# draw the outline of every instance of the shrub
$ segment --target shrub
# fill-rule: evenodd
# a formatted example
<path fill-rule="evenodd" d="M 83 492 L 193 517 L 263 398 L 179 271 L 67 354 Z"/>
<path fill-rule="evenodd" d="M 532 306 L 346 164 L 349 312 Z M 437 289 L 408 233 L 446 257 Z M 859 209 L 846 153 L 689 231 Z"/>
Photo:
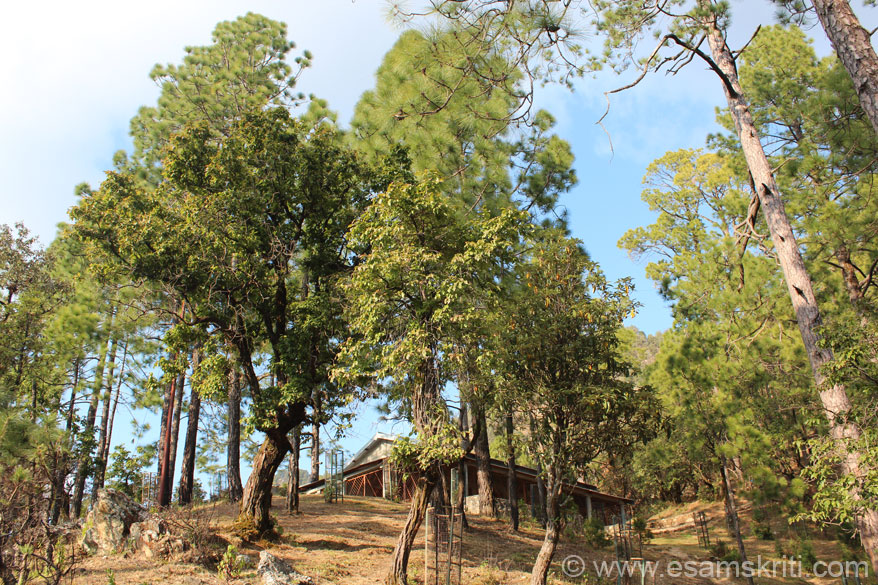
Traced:
<path fill-rule="evenodd" d="M 632 526 L 634 530 L 641 538 L 641 542 L 645 544 L 653 538 L 653 534 L 648 527 L 647 520 L 643 517 L 636 517 L 632 522 Z"/>
<path fill-rule="evenodd" d="M 587 544 L 591 547 L 597 549 L 606 547 L 610 544 L 610 540 L 607 536 L 603 523 L 598 518 L 593 518 L 583 522 L 583 536 Z"/>
<path fill-rule="evenodd" d="M 793 551 L 794 558 L 795 558 L 801 562 L 802 566 L 808 570 L 813 572 L 814 565 L 818 560 L 815 553 L 813 545 L 810 540 L 800 539 L 794 542 Z"/>
<path fill-rule="evenodd" d="M 228 545 L 227 549 L 218 565 L 218 573 L 219 577 L 227 582 L 240 577 L 246 567 L 246 560 L 240 556 L 234 545 Z"/>
<path fill-rule="evenodd" d="M 765 522 L 754 522 L 752 525 L 751 530 L 754 536 L 759 539 L 767 541 L 774 540 L 774 534 L 770 525 L 767 521 Z"/>

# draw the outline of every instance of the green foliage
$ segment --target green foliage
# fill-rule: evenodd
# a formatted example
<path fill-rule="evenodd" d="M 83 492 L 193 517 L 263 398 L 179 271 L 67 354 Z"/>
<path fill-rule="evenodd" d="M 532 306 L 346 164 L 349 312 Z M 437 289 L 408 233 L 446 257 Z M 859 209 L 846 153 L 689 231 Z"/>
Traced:
<path fill-rule="evenodd" d="M 146 463 L 143 459 L 143 455 L 134 458 L 124 445 L 117 445 L 114 449 L 111 455 L 111 462 L 108 470 L 107 477 L 110 486 L 124 493 L 133 498 L 139 498 L 140 482 L 140 475 L 142 470 Z"/>
<path fill-rule="evenodd" d="M 403 33 L 378 69 L 375 89 L 365 92 L 358 103 L 352 123 L 352 137 L 360 148 L 371 154 L 387 153 L 402 143 L 410 153 L 413 171 L 434 172 L 444 179 L 441 189 L 451 198 L 470 208 L 481 208 L 493 214 L 514 205 L 519 205 L 538 217 L 553 211 L 559 195 L 576 183 L 572 153 L 568 144 L 550 132 L 555 120 L 546 111 L 537 112 L 531 129 L 517 133 L 509 122 L 515 115 L 517 100 L 511 93 L 484 88 L 484 81 L 468 74 L 473 59 L 485 61 L 482 65 L 499 70 L 509 68 L 511 72 L 505 82 L 515 85 L 523 76 L 500 56 L 438 50 L 439 46 L 450 48 L 458 31 L 445 31 L 429 37 L 412 29 Z"/>
<path fill-rule="evenodd" d="M 526 219 L 522 213 L 509 208 L 495 217 L 478 210 L 462 212 L 442 195 L 440 181 L 427 177 L 416 184 L 393 183 L 386 192 L 376 195 L 362 216 L 355 221 L 349 233 L 351 244 L 362 251 L 362 261 L 357 265 L 346 288 L 351 335 L 343 344 L 333 378 L 341 383 L 374 384 L 401 407 L 401 412 L 410 414 L 420 441 L 437 434 L 449 421 L 440 397 L 442 387 L 458 373 L 463 358 L 460 348 L 468 333 L 481 322 L 483 309 L 497 302 L 494 278 L 502 261 L 510 261 Z M 424 445 L 424 452 L 437 452 L 438 445 Z"/>
<path fill-rule="evenodd" d="M 246 566 L 246 562 L 238 552 L 237 548 L 233 545 L 228 545 L 218 565 L 217 569 L 219 578 L 227 582 L 240 578 Z"/>
<path fill-rule="evenodd" d="M 602 521 L 597 518 L 592 518 L 584 521 L 582 535 L 586 543 L 593 549 L 602 549 L 608 547 L 612 541 L 608 537 Z"/>
<path fill-rule="evenodd" d="M 77 233 L 103 262 L 102 268 L 169 286 L 185 299 L 192 320 L 234 347 L 250 390 L 252 425 L 258 429 L 274 428 L 289 406 L 309 402 L 313 389 L 325 383 L 326 368 L 334 353 L 335 335 L 341 331 L 340 308 L 331 292 L 345 263 L 344 232 L 372 186 L 372 177 L 330 128 L 313 129 L 291 118 L 284 110 L 277 108 L 244 116 L 218 143 L 204 124 L 189 127 L 171 141 L 164 163 L 165 181 L 154 189 L 141 186 L 130 173 L 110 173 L 101 190 L 84 199 L 72 212 Z M 216 353 L 206 355 L 195 376 L 197 387 L 213 397 L 221 392 L 225 359 Z M 264 340 L 271 347 L 270 369 L 278 383 L 274 386 L 255 384 L 254 354 Z M 326 401 L 328 413 L 334 403 Z"/>
<path fill-rule="evenodd" d="M 186 56 L 180 65 L 156 65 L 149 75 L 162 90 L 156 107 L 143 107 L 131 121 L 131 133 L 134 139 L 135 158 L 147 168 L 155 169 L 159 165 L 162 151 L 173 135 L 179 132 L 189 123 L 203 122 L 213 137 L 226 135 L 234 122 L 248 113 L 271 105 L 290 106 L 305 96 L 291 93 L 299 75 L 311 62 L 312 57 L 307 50 L 290 64 L 285 59 L 295 45 L 287 39 L 287 28 L 285 24 L 254 13 L 249 13 L 232 21 L 219 22 L 212 34 L 212 45 L 186 47 Z"/>
<path fill-rule="evenodd" d="M 618 334 L 623 319 L 634 312 L 636 305 L 629 297 L 630 281 L 608 282 L 597 265 L 586 257 L 575 240 L 550 237 L 533 243 L 528 252 L 528 261 L 519 266 L 516 278 L 521 284 L 511 302 L 498 313 L 491 346 L 496 353 L 503 400 L 531 421 L 531 433 L 526 445 L 532 458 L 541 463 L 545 472 L 554 474 L 553 480 L 571 479 L 602 453 L 625 451 L 654 432 L 656 410 L 650 388 L 635 387 L 627 378 L 632 368 L 620 354 Z"/>

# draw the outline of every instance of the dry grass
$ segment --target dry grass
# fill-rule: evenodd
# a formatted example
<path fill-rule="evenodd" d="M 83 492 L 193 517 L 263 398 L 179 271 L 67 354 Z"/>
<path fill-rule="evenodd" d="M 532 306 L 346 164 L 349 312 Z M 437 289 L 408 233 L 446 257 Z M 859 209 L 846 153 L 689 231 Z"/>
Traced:
<path fill-rule="evenodd" d="M 407 512 L 407 506 L 378 499 L 347 497 L 343 503 L 325 504 L 320 496 L 303 496 L 301 504 L 302 513 L 292 517 L 281 511 L 279 497 L 274 512 L 282 532 L 278 542 L 242 543 L 231 531 L 236 508 L 229 504 L 212 505 L 203 512 L 214 518 L 214 528 L 221 537 L 255 560 L 262 549 L 266 548 L 320 584 L 373 585 L 380 583 Z M 519 533 L 512 533 L 504 522 L 470 517 L 471 530 L 464 534 L 462 583 L 466 585 L 493 585 L 527 583 L 530 569 L 542 541 L 542 534 L 538 527 L 524 526 Z M 104 585 L 108 584 L 107 569 L 113 570 L 116 585 L 225 585 L 214 570 L 191 564 L 151 561 L 115 555 L 88 559 L 71 582 L 84 585 Z M 662 518 L 679 524 L 681 531 L 660 534 L 644 549 L 646 559 L 666 563 L 671 560 L 708 560 L 709 553 L 699 548 L 691 527 L 691 510 L 686 507 L 677 511 L 678 519 Z M 579 539 L 562 539 L 553 568 L 555 585 L 579 584 L 612 585 L 616 580 L 599 579 L 592 573 L 578 580 L 568 581 L 561 579 L 560 563 L 567 555 L 578 554 L 588 562 L 614 559 L 612 549 L 593 551 Z M 423 537 L 416 541 L 410 564 L 410 583 L 421 583 L 423 576 Z M 774 542 L 747 539 L 751 557 L 776 558 Z M 828 560 L 840 558 L 837 545 L 831 541 L 813 540 L 818 558 Z M 761 579 L 759 585 L 810 583 L 817 585 L 840 584 L 840 580 Z M 703 578 L 659 578 L 654 585 L 690 585 L 714 582 Z M 709 523 L 713 540 L 716 535 L 729 542 L 720 517 Z M 233 585 L 257 584 L 261 582 L 250 568 Z M 707 506 L 711 517 L 716 516 L 712 506 Z M 729 579 L 729 583 L 744 583 Z"/>

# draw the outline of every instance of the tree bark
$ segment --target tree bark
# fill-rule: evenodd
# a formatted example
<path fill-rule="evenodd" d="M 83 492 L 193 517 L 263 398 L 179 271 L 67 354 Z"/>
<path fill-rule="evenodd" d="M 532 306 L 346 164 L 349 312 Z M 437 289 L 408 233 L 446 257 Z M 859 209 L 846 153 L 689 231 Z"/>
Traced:
<path fill-rule="evenodd" d="M 429 497 L 437 483 L 437 478 L 434 473 L 427 473 L 418 478 L 411 502 L 409 513 L 392 555 L 390 571 L 385 579 L 385 585 L 407 585 L 407 566 L 411 550 L 418 532 L 426 514 Z"/>
<path fill-rule="evenodd" d="M 270 513 L 272 494 L 271 490 L 276 472 L 290 448 L 290 444 L 286 436 L 287 431 L 276 429 L 266 433 L 266 437 L 259 449 L 253 461 L 253 469 L 244 488 L 240 506 L 239 519 L 252 523 L 256 531 L 261 535 L 273 529 Z"/>
<path fill-rule="evenodd" d="M 52 504 L 50 520 L 53 525 L 57 524 L 62 514 L 69 517 L 69 508 L 64 505 L 64 501 L 69 497 L 64 488 L 65 481 L 68 474 L 70 462 L 69 452 L 65 452 L 60 463 L 55 471 L 54 482 L 55 497 Z M 81 366 L 81 357 L 75 357 L 73 364 L 73 378 L 65 426 L 65 436 L 68 446 L 72 447 L 75 439 L 73 428 L 76 410 L 76 401 L 78 390 Z"/>
<path fill-rule="evenodd" d="M 827 384 L 823 369 L 833 358 L 831 350 L 819 347 L 817 332 L 821 324 L 821 317 L 813 290 L 811 277 L 807 271 L 785 211 L 782 199 L 738 78 L 735 60 L 714 17 L 709 16 L 703 21 L 714 63 L 724 77 L 723 87 L 745 158 L 765 216 L 793 305 L 803 343 L 807 353 L 821 401 L 830 425 L 830 433 L 842 461 L 843 472 L 853 477 L 860 477 L 860 453 L 848 449 L 847 442 L 860 439 L 860 430 L 857 424 L 847 419 L 852 407 L 845 388 L 842 384 Z M 866 510 L 857 519 L 862 543 L 874 566 L 878 566 L 878 511 Z M 856 488 L 852 494 L 855 500 L 861 500 Z"/>
<path fill-rule="evenodd" d="M 738 549 L 742 565 L 748 562 L 746 552 L 741 533 L 740 524 L 734 493 L 729 476 L 726 459 L 724 456 L 721 456 L 721 465 L 720 469 L 726 510 L 729 525 L 732 529 Z M 753 576 L 748 574 L 746 577 L 749 585 L 754 585 Z"/>
<path fill-rule="evenodd" d="M 870 34 L 861 24 L 847 0 L 811 0 L 818 18 L 841 62 L 847 71 L 859 98 L 860 104 L 870 121 L 876 133 L 878 133 L 878 57 L 871 43 Z"/>
<path fill-rule="evenodd" d="M 289 462 L 289 475 L 287 488 L 286 505 L 289 514 L 298 514 L 299 510 L 299 462 L 301 447 L 301 427 L 297 426 L 293 431 L 293 437 L 291 443 L 291 450 Z"/>
<path fill-rule="evenodd" d="M 320 435 L 319 412 L 320 408 L 319 399 L 315 398 L 314 411 L 314 421 L 311 433 L 311 453 L 310 451 L 311 465 L 309 479 L 309 484 L 319 480 L 320 476 L 320 456 L 321 452 L 320 445 Z"/>
<path fill-rule="evenodd" d="M 92 505 L 95 501 L 97 496 L 97 490 L 103 487 L 103 479 L 105 463 L 102 458 L 107 440 L 107 434 L 109 426 L 109 414 L 111 410 L 116 357 L 118 348 L 118 339 L 113 339 L 109 354 L 107 380 L 101 398 L 103 408 L 96 455 L 91 497 Z"/>
<path fill-rule="evenodd" d="M 240 373 L 235 365 L 230 373 L 227 410 L 228 418 L 227 472 L 229 498 L 231 502 L 236 502 L 241 500 L 243 493 L 243 489 L 240 470 L 240 420 L 241 386 Z"/>
<path fill-rule="evenodd" d="M 519 525 L 519 516 L 517 486 L 516 459 L 514 440 L 514 424 L 513 415 L 511 412 L 506 415 L 506 441 L 508 458 L 507 463 L 507 483 L 508 505 L 510 520 L 513 531 L 518 531 Z"/>
<path fill-rule="evenodd" d="M 171 440 L 169 464 L 169 473 L 168 475 L 172 493 L 173 482 L 176 470 L 176 462 L 178 450 L 179 437 L 184 393 L 185 389 L 185 371 L 177 376 L 176 386 L 177 390 L 173 421 L 171 431 Z"/>
<path fill-rule="evenodd" d="M 165 432 L 162 438 L 160 460 L 161 458 L 161 472 L 159 476 L 158 495 L 157 502 L 160 507 L 165 507 L 169 505 L 171 500 L 171 483 L 172 479 L 170 474 L 171 431 L 173 423 L 174 409 L 176 401 L 177 383 L 176 375 L 171 381 L 168 396 L 168 408 L 165 417 Z"/>
<path fill-rule="evenodd" d="M 467 471 L 465 458 L 461 458 L 458 464 L 458 490 L 455 504 L 455 508 L 459 511 L 461 518 L 461 525 L 464 530 L 468 530 L 469 528 L 465 507 L 465 503 L 467 495 Z M 468 415 L 466 402 L 461 400 L 461 406 L 459 422 L 459 428 L 461 432 L 461 447 L 465 452 L 468 447 L 468 441 L 466 438 L 469 433 Z"/>
<path fill-rule="evenodd" d="M 110 450 L 114 427 L 115 416 L 120 398 L 121 392 L 121 386 L 124 378 L 124 374 L 127 357 L 127 342 L 123 351 L 123 358 L 119 375 L 116 380 L 116 389 L 111 410 L 106 441 L 104 447 L 104 451 L 102 455 L 103 467 L 103 472 L 101 480 L 103 486 L 104 477 L 109 459 Z"/>
<path fill-rule="evenodd" d="M 546 585 L 549 571 L 560 536 L 560 490 L 561 484 L 560 479 L 550 477 L 546 486 L 546 506 L 544 512 L 546 518 L 545 537 L 533 567 L 530 581 L 531 585 Z"/>
<path fill-rule="evenodd" d="M 184 448 L 184 453 L 181 468 L 181 477 L 179 489 L 179 502 L 182 506 L 191 503 L 194 486 L 194 476 L 197 442 L 198 425 L 200 416 L 201 398 L 190 381 L 190 398 L 187 419 L 187 429 Z M 197 349 L 193 353 L 193 371 L 199 367 L 200 355 Z"/>
<path fill-rule="evenodd" d="M 473 415 L 479 418 L 477 423 L 480 429 L 474 448 L 477 461 L 477 476 L 479 499 L 479 512 L 480 516 L 495 517 L 496 513 L 494 498 L 494 492 L 490 464 L 490 450 L 486 414 L 483 408 L 473 405 Z"/>
<path fill-rule="evenodd" d="M 103 375 L 108 349 L 111 342 L 108 338 L 107 343 L 101 343 L 100 352 L 94 374 L 93 387 L 84 426 L 80 435 L 80 443 L 85 446 L 80 453 L 80 459 L 77 463 L 77 470 L 74 482 L 74 492 L 71 504 L 71 516 L 75 519 L 80 517 L 82 509 L 82 503 L 86 479 L 91 471 L 91 461 L 93 445 L 94 429 L 100 392 L 103 385 Z M 111 310 L 108 330 L 111 329 L 114 312 Z"/>

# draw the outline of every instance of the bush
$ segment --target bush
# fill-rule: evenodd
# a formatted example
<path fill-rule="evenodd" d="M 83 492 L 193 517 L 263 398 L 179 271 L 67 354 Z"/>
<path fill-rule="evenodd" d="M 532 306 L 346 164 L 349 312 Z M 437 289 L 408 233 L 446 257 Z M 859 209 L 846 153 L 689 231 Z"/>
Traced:
<path fill-rule="evenodd" d="M 726 542 L 719 540 L 711 547 L 712 556 L 719 561 L 730 562 L 741 562 L 740 552 L 735 548 L 729 547 Z"/>
<path fill-rule="evenodd" d="M 769 522 L 765 521 L 757 521 L 752 524 L 751 530 L 753 535 L 760 540 L 771 541 L 769 540 L 774 540 L 774 534 Z"/>
<path fill-rule="evenodd" d="M 813 568 L 818 559 L 817 558 L 812 544 L 810 540 L 801 539 L 796 541 L 793 546 L 793 556 L 801 562 L 802 566 L 808 570 L 813 572 Z"/>
<path fill-rule="evenodd" d="M 240 556 L 234 545 L 228 545 L 227 549 L 218 565 L 218 576 L 227 582 L 240 577 L 246 567 L 246 560 Z"/>
<path fill-rule="evenodd" d="M 587 544 L 591 547 L 597 549 L 606 547 L 610 544 L 610 540 L 607 536 L 603 523 L 598 518 L 593 518 L 583 522 L 583 536 Z"/>

